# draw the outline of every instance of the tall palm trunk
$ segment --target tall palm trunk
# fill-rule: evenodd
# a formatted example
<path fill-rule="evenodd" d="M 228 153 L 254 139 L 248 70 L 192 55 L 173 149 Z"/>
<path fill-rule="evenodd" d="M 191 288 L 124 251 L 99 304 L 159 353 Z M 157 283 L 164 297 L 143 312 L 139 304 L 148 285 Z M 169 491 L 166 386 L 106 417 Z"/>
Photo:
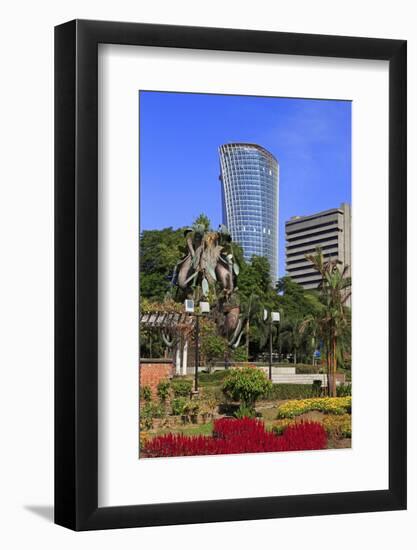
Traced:
<path fill-rule="evenodd" d="M 329 345 L 327 345 L 326 348 L 326 357 L 327 377 L 327 395 L 329 395 L 330 397 L 331 389 L 331 353 Z"/>
<path fill-rule="evenodd" d="M 249 317 L 246 324 L 246 349 L 247 361 L 249 361 L 249 338 L 250 326 L 250 322 Z"/>
<path fill-rule="evenodd" d="M 337 356 L 336 345 L 337 345 L 336 341 L 336 337 L 333 337 L 333 363 L 332 368 L 333 366 L 332 379 L 332 397 L 336 397 L 336 380 L 337 360 Z"/>
<path fill-rule="evenodd" d="M 326 342 L 326 347 L 327 369 L 327 395 L 332 397 L 333 379 L 333 342 L 331 333 L 327 335 Z"/>

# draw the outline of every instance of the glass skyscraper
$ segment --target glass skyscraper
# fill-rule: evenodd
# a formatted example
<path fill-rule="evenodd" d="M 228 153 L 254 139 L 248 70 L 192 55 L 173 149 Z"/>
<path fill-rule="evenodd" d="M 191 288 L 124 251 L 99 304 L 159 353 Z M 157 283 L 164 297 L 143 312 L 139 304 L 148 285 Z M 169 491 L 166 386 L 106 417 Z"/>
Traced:
<path fill-rule="evenodd" d="M 242 245 L 245 260 L 249 262 L 253 255 L 264 256 L 269 260 L 271 275 L 273 283 L 277 280 L 278 266 L 278 194 L 279 166 L 277 161 L 271 153 L 257 144 L 243 143 L 230 143 L 219 146 L 220 166 L 221 172 L 223 212 L 223 222 L 228 228 L 234 241 Z"/>

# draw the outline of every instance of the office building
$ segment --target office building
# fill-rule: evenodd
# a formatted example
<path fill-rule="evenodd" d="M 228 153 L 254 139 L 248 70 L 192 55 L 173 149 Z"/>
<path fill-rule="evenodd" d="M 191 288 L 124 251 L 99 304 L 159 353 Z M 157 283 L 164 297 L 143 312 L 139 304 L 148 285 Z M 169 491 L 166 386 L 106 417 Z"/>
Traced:
<path fill-rule="evenodd" d="M 295 216 L 285 223 L 286 237 L 286 272 L 295 281 L 306 289 L 316 289 L 321 279 L 319 274 L 313 267 L 310 261 L 306 259 L 306 255 L 315 253 L 318 246 L 322 251 L 325 259 L 338 258 L 344 266 L 351 266 L 351 209 L 349 204 L 343 203 L 340 207 L 305 216 Z"/>
<path fill-rule="evenodd" d="M 277 281 L 278 265 L 278 194 L 279 168 L 277 160 L 271 153 L 259 145 L 247 143 L 230 143 L 222 145 L 219 149 L 222 190 L 223 212 L 223 222 L 229 229 L 232 239 L 242 246 L 245 260 L 249 262 L 253 255 L 264 256 L 269 260 L 272 281 Z"/>

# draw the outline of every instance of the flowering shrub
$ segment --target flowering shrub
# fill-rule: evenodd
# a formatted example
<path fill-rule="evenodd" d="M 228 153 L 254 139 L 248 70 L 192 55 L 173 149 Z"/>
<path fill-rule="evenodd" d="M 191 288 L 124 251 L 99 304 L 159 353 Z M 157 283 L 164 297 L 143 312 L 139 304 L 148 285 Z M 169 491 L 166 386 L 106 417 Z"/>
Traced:
<path fill-rule="evenodd" d="M 214 421 L 213 432 L 213 437 L 228 439 L 244 434 L 248 437 L 264 435 L 265 431 L 264 423 L 260 420 L 245 417 L 235 421 L 229 418 L 221 418 Z"/>
<path fill-rule="evenodd" d="M 320 423 L 312 422 L 302 422 L 297 424 L 289 425 L 285 430 L 282 437 L 285 441 L 288 450 L 307 450 L 322 449 L 326 447 L 327 443 L 327 436 L 323 427 Z"/>
<path fill-rule="evenodd" d="M 278 418 L 291 418 L 312 411 L 319 411 L 324 413 L 339 414 L 341 415 L 351 411 L 351 397 L 349 396 L 345 397 L 327 398 L 329 397 L 289 401 L 283 404 L 278 407 Z"/>
<path fill-rule="evenodd" d="M 329 437 L 336 439 L 345 438 L 351 438 L 351 414 L 345 414 L 337 415 L 333 414 L 326 414 L 321 420 L 315 420 L 322 425 L 326 431 Z M 295 417 L 293 418 L 283 418 L 276 420 L 271 430 L 277 435 L 282 435 L 285 430 L 290 426 L 303 421 L 296 417 Z"/>
<path fill-rule="evenodd" d="M 272 452 L 300 450 L 324 449 L 327 444 L 327 436 L 325 430 L 320 424 L 312 422 L 303 422 L 288 427 L 281 436 L 277 436 L 271 431 L 267 431 L 262 421 L 254 419 L 245 418 L 243 419 L 220 419 L 214 422 L 213 436 L 186 436 L 178 434 L 169 434 L 156 437 L 146 442 L 143 448 L 143 454 L 147 457 L 161 457 L 230 454 L 261 452 Z"/>
<path fill-rule="evenodd" d="M 329 436 L 335 438 L 351 438 L 351 414 L 344 414 L 342 415 L 328 415 L 322 419 L 322 423 Z"/>

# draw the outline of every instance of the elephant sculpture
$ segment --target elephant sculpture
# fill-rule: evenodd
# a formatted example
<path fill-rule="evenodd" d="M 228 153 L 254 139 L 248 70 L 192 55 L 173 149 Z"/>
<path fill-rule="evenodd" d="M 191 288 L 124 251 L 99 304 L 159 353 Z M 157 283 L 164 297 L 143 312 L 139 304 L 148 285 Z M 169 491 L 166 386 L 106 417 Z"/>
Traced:
<path fill-rule="evenodd" d="M 174 269 L 173 282 L 187 298 L 192 298 L 197 301 L 210 298 L 215 304 L 214 309 L 214 316 L 220 333 L 228 338 L 229 346 L 238 347 L 242 333 L 242 321 L 236 291 L 236 284 L 239 271 L 239 266 L 234 257 L 231 242 L 231 237 L 226 227 L 222 224 L 217 231 L 207 230 L 204 225 L 197 224 L 185 229 L 184 234 L 186 244 L 185 253 Z"/>

